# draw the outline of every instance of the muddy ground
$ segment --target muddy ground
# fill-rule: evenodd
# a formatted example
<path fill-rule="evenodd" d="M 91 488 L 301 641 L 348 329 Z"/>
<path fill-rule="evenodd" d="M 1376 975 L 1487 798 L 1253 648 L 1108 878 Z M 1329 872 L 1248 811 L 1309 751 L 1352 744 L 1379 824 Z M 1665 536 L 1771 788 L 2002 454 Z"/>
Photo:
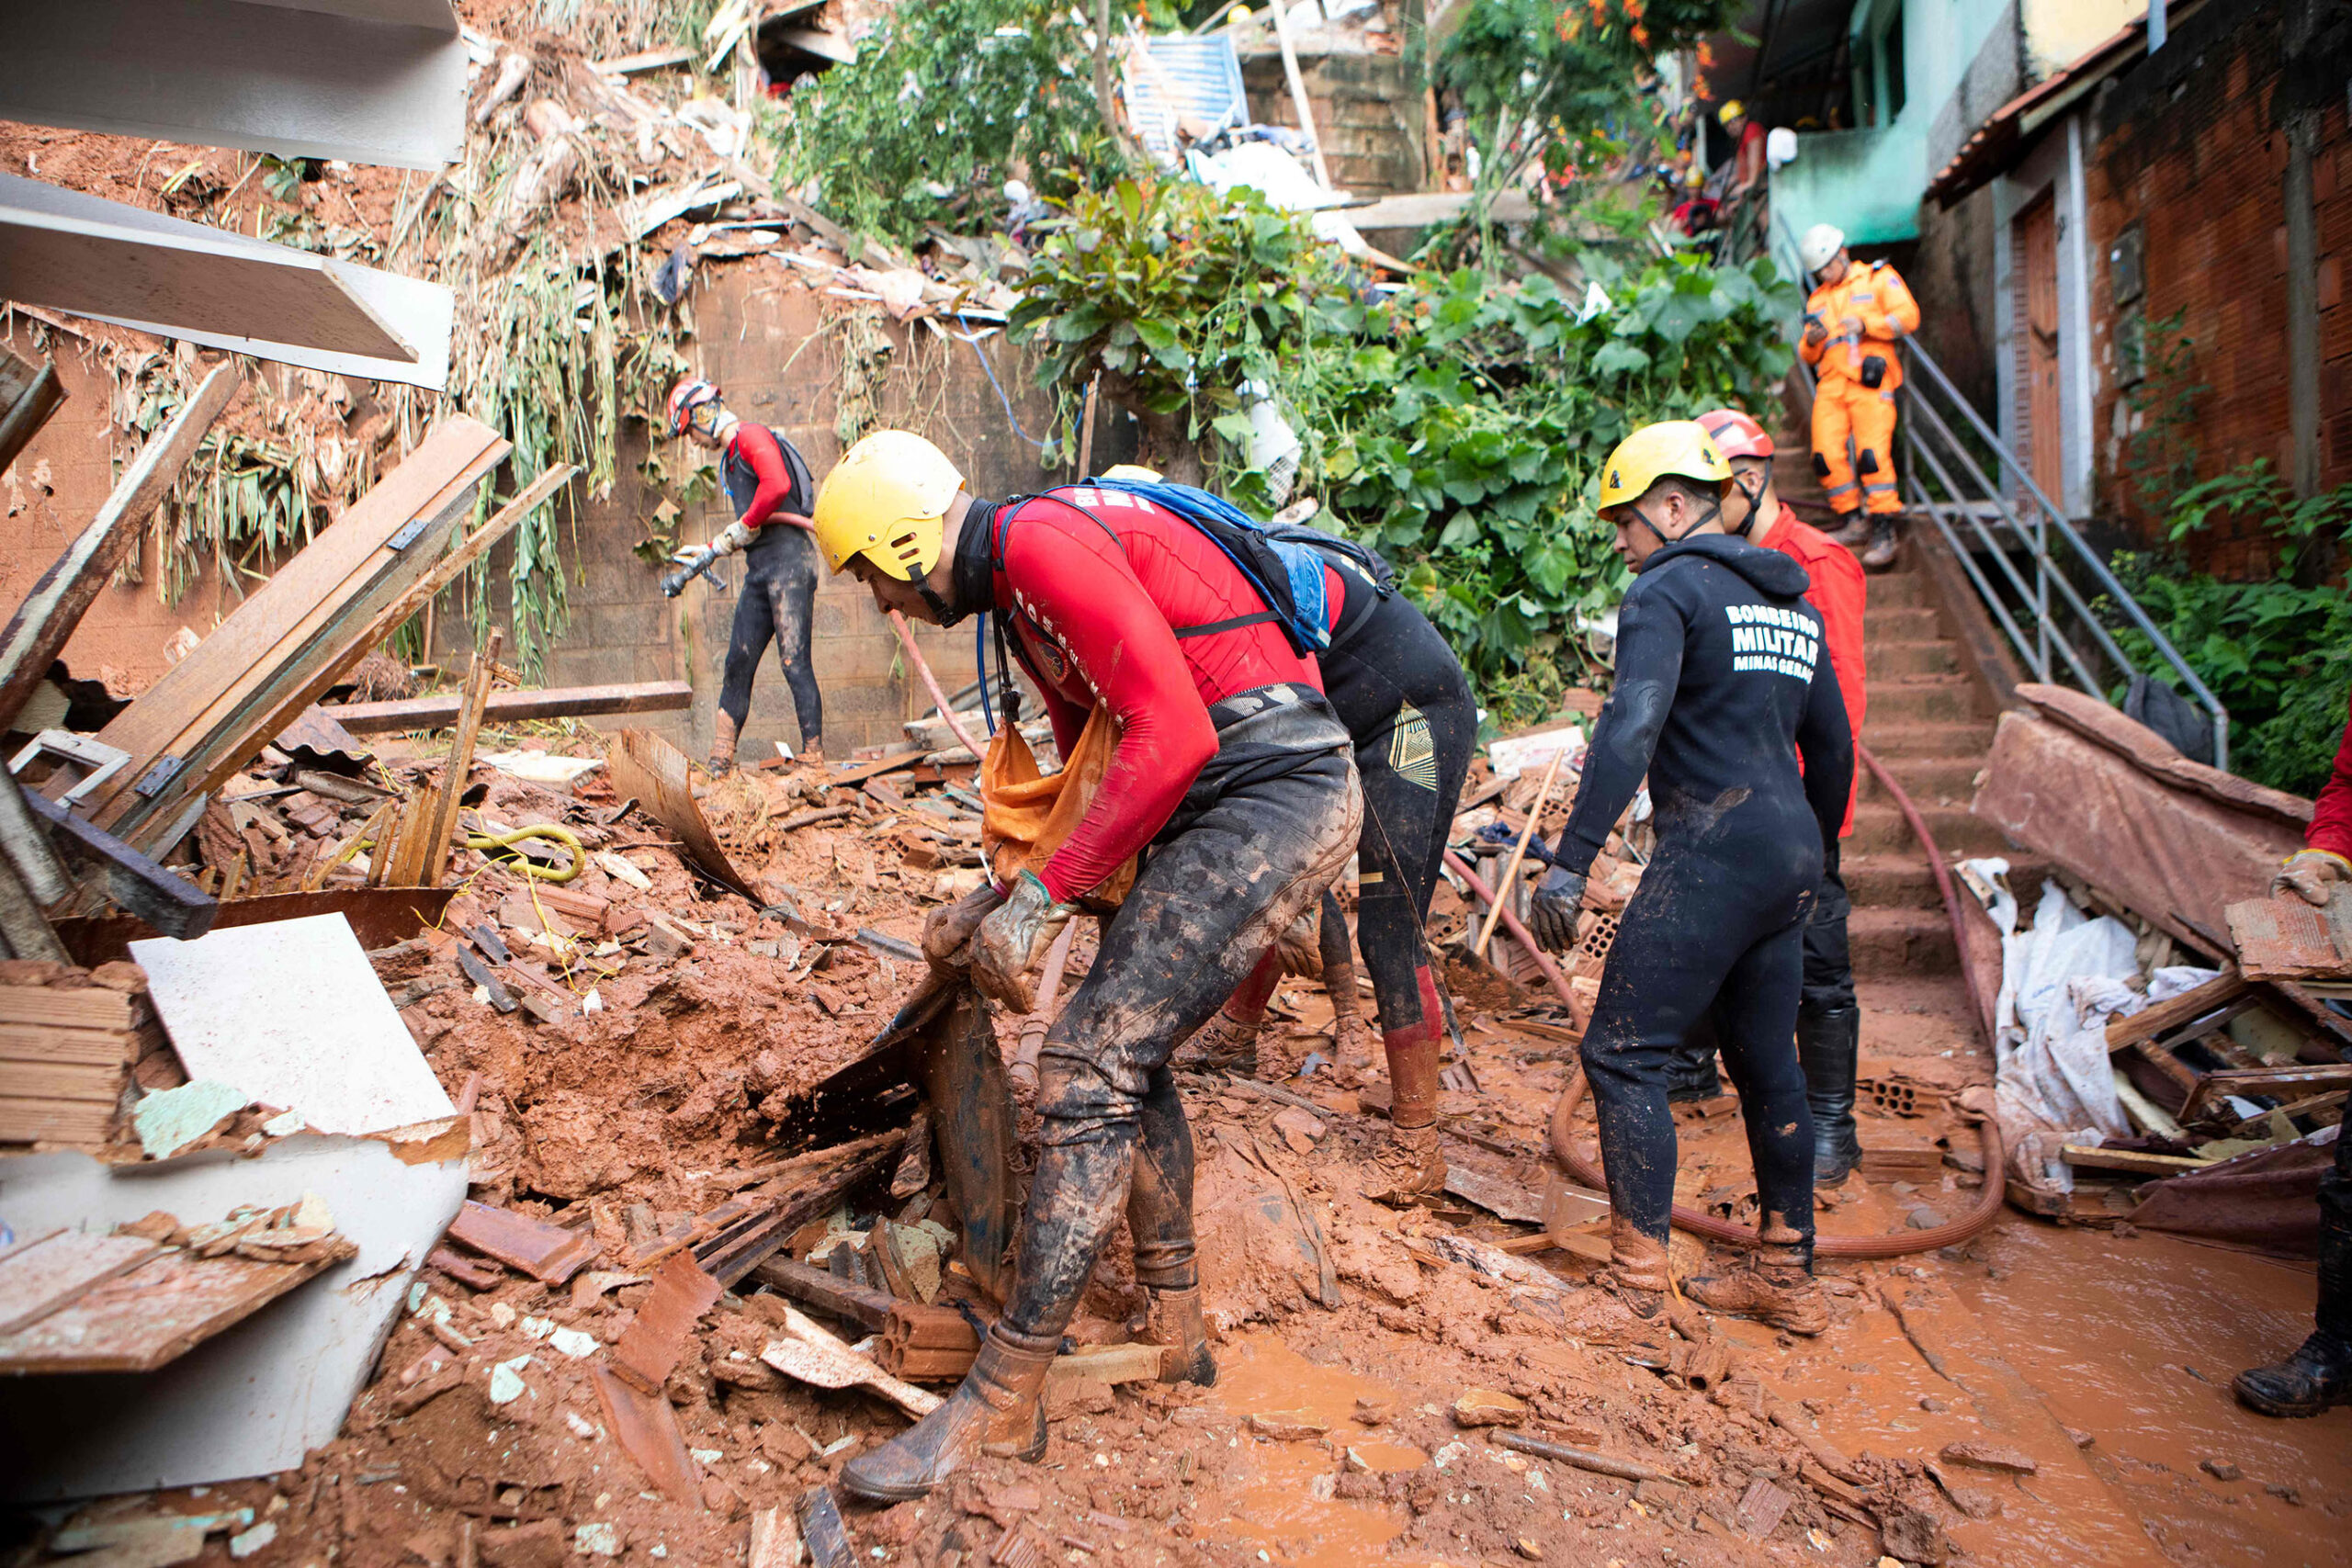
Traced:
<path fill-rule="evenodd" d="M 1836 1322 L 1813 1341 L 1675 1304 L 1667 1322 L 1641 1322 L 1589 1280 L 1595 1264 L 1464 1201 L 1396 1213 L 1361 1199 L 1362 1159 L 1386 1133 L 1378 1066 L 1333 1060 L 1329 1002 L 1315 981 L 1283 985 L 1260 1076 L 1284 1098 L 1214 1076 L 1184 1080 L 1198 1139 L 1204 1268 L 1221 1374 L 1214 1389 L 1058 1385 L 1044 1462 L 988 1461 L 928 1502 L 845 1512 L 862 1562 L 1283 1564 L 1592 1562 L 2324 1563 L 2340 1562 L 2352 1499 L 2352 1410 L 2301 1423 L 2265 1421 L 2234 1406 L 2229 1375 L 2300 1340 L 2313 1303 L 2311 1267 L 2125 1229 L 2061 1228 L 2007 1211 L 1964 1247 L 1878 1262 L 1825 1261 Z M 665 1388 L 702 1478 L 699 1498 L 664 1498 L 607 1431 L 583 1357 L 555 1348 L 559 1327 L 612 1345 L 650 1289 L 613 1261 L 823 1129 L 777 1122 L 793 1093 L 857 1056 L 914 979 L 914 966 L 852 939 L 859 927 L 912 940 L 978 835 L 946 785 L 820 790 L 811 776 L 750 772 L 704 798 L 742 869 L 799 918 L 789 923 L 692 875 L 666 831 L 591 784 L 578 801 L 501 779 L 483 807 L 506 822 L 568 816 L 652 883 L 643 894 L 593 866 L 575 885 L 627 914 L 617 951 L 579 959 L 569 985 L 596 987 L 603 1010 L 553 1025 L 495 1011 L 462 984 L 421 996 L 403 1016 L 453 1095 L 477 1074 L 475 1197 L 592 1227 L 606 1256 L 564 1291 L 510 1276 L 485 1292 L 425 1269 L 342 1437 L 291 1474 L 98 1504 L 98 1511 L 254 1507 L 277 1531 L 246 1558 L 258 1564 L 556 1564 L 582 1555 L 687 1565 L 746 1562 L 754 1514 L 784 1508 L 907 1420 L 874 1395 L 797 1384 L 757 1360 L 782 1314 L 772 1295 L 721 1296 Z M 1957 979 L 1865 983 L 1865 1060 L 1927 1090 L 1925 1116 L 1866 1115 L 1865 1146 L 1911 1152 L 1907 1179 L 1852 1179 L 1824 1202 L 1825 1234 L 1900 1233 L 1961 1216 L 1981 1192 L 1973 1136 L 1940 1098 L 1991 1073 Z M 1467 1068 L 1444 1100 L 1450 1160 L 1512 1191 L 1543 1193 L 1546 1122 L 1575 1054 L 1552 1007 L 1484 1007 L 1464 999 Z M 1753 1196 L 1735 1100 L 1682 1108 L 1682 1201 L 1752 1219 Z M 1520 1434 L 1634 1462 L 1660 1477 L 1637 1483 L 1511 1450 L 1454 1414 L 1472 1403 L 1521 1404 Z M 1115 1343 L 1136 1326 L 1123 1237 L 1100 1272 L 1072 1338 Z M 522 883 L 469 855 L 456 919 L 511 921 Z M 379 955 L 388 985 L 456 973 L 446 937 Z M 905 1202 L 876 1191 L 851 1202 L 850 1224 L 945 1213 L 926 1191 Z M 788 830 L 781 823 L 830 800 L 850 814 Z M 1678 1237 L 1680 1274 L 1712 1266 L 1701 1244 Z M 491 1402 L 499 1366 L 521 1374 L 521 1394 Z M 1447 889 L 1433 923 L 1443 936 L 1464 913 Z M 692 940 L 650 940 L 645 913 Z M 1511 1251 L 1445 1250 L 1464 1236 Z"/>

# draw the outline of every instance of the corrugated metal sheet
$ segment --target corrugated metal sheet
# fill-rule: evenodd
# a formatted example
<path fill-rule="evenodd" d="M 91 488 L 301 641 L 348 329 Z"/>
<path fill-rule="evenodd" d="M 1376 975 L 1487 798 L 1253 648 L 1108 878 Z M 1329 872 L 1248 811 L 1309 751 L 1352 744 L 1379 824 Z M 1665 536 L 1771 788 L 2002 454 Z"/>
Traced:
<path fill-rule="evenodd" d="M 1180 160 L 1175 126 L 1181 116 L 1204 121 L 1213 130 L 1249 123 L 1248 108 L 1238 55 L 1231 37 L 1223 33 L 1204 38 L 1176 36 L 1145 38 L 1123 54 L 1122 72 L 1129 120 L 1136 138 L 1155 160 L 1172 166 Z"/>

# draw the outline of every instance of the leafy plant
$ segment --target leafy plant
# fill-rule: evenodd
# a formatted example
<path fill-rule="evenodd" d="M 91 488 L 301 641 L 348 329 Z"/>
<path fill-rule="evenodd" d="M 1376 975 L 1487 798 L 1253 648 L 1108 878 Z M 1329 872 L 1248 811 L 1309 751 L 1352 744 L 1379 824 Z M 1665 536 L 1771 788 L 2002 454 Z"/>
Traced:
<path fill-rule="evenodd" d="M 1178 479 L 1197 480 L 1203 466 L 1194 444 L 1210 423 L 1237 445 L 1247 432 L 1238 388 L 1275 377 L 1282 351 L 1302 344 L 1310 310 L 1343 308 L 1348 299 L 1335 262 L 1301 219 L 1269 208 L 1253 189 L 1223 197 L 1190 181 L 1122 180 L 1105 192 L 1077 191 L 1053 231 L 1035 250 L 1023 299 L 1011 315 L 1012 335 L 1039 344 L 1038 384 L 1074 390 L 1100 370 L 1106 397 L 1135 414 L 1144 428 L 1145 458 Z"/>
<path fill-rule="evenodd" d="M 1086 69 L 1089 51 L 1076 10 L 1038 0 L 928 0 L 887 12 L 881 29 L 861 41 L 856 62 L 836 66 L 763 113 L 763 132 L 777 145 L 782 180 L 816 183 L 815 202 L 853 231 L 911 243 L 934 220 L 967 229 L 1001 221 L 1007 209 L 1001 185 L 1019 175 L 1050 197 L 1108 176 L 1116 162 Z"/>
<path fill-rule="evenodd" d="M 2274 787 L 2311 795 L 2326 780 L 2345 721 L 2347 689 L 2352 689 L 2352 592 L 2341 585 L 2298 583 L 2292 573 L 2293 562 L 2309 548 L 2352 545 L 2352 484 L 2300 501 L 2262 459 L 2177 492 L 2168 505 L 2167 539 L 2175 545 L 2229 518 L 2258 523 L 2282 543 L 2272 577 L 2235 583 L 2183 570 L 2177 550 L 2118 555 L 2117 575 L 2231 714 L 2232 771 Z M 2161 669 L 2152 642 L 2128 626 L 2118 634 L 2119 643 L 2140 669 Z"/>
<path fill-rule="evenodd" d="M 2196 438 L 2196 401 L 2210 387 L 2194 379 L 2194 343 L 2184 331 L 2186 306 L 2168 316 L 2143 325 L 2139 348 L 2143 378 L 2124 394 L 2137 427 L 2127 440 L 2125 468 L 2134 487 L 2143 496 L 2178 495 L 2193 484 L 2201 447 Z"/>
<path fill-rule="evenodd" d="M 1315 339 L 1285 369 L 1279 385 L 1309 448 L 1301 484 L 1317 479 L 1332 520 L 1396 559 L 1423 607 L 1447 634 L 1489 705 L 1514 717 L 1549 710 L 1563 684 L 1593 672 L 1596 661 L 1577 632 L 1621 597 L 1627 580 L 1594 506 L 1600 459 L 1634 426 L 1660 418 L 1688 417 L 1722 404 L 1765 408 L 1791 357 L 1778 326 L 1790 289 L 1765 262 L 1723 270 L 1679 252 L 1629 273 L 1600 254 L 1582 257 L 1586 276 L 1609 292 L 1611 302 L 1589 311 L 1541 275 L 1514 283 L 1472 268 L 1425 279 L 1384 306 L 1360 311 L 1360 335 Z"/>

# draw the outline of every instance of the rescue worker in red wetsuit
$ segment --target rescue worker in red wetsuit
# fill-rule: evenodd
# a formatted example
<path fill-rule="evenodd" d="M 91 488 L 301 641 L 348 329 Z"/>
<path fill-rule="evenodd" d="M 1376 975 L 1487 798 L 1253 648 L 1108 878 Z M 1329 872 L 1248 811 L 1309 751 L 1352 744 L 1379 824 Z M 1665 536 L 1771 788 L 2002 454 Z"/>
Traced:
<path fill-rule="evenodd" d="M 1191 1133 L 1167 1062 L 1345 865 L 1363 809 L 1349 734 L 1323 694 L 1315 660 L 1297 651 L 1250 579 L 1203 533 L 1177 515 L 1127 491 L 1070 486 L 999 504 L 975 500 L 947 456 L 920 435 L 887 430 L 860 440 L 824 480 L 814 514 L 817 542 L 831 570 L 854 571 L 883 608 L 945 626 L 977 611 L 995 613 L 1040 692 L 1065 756 L 1097 703 L 1118 720 L 1118 745 L 1084 818 L 1039 871 L 978 892 L 939 918 L 924 946 L 944 953 L 968 929 L 974 979 L 991 996 L 1025 997 L 1023 978 L 1087 893 L 1138 852 L 1148 852 L 1125 900 L 1103 926 L 1097 960 L 1050 1030 L 1039 1061 L 1040 1148 L 1017 1243 L 1016 1285 L 967 1377 L 944 1404 L 899 1438 L 848 1462 L 841 1479 L 856 1495 L 886 1502 L 919 1497 L 980 1454 L 1036 1459 L 1045 1450 L 1044 1380 L 1103 1247 L 1125 1210 L 1169 1382 L 1214 1382 L 1193 1250 Z"/>
<path fill-rule="evenodd" d="M 1811 582 L 1802 597 L 1822 618 L 1824 648 L 1838 682 L 1853 736 L 1860 735 L 1867 698 L 1863 649 L 1867 576 L 1849 549 L 1799 520 L 1773 487 L 1774 442 L 1757 422 L 1738 410 L 1722 409 L 1701 415 L 1698 422 L 1731 466 L 1733 480 L 1723 500 L 1724 532 L 1789 556 L 1805 570 Z M 1840 873 L 1838 841 L 1826 845 L 1820 887 L 1804 931 L 1803 983 L 1797 1021 L 1797 1044 L 1814 1118 L 1815 1186 L 1836 1186 L 1846 1179 L 1860 1157 L 1853 1113 L 1860 1021 L 1847 930 L 1851 903 Z M 1716 1021 L 1713 1010 L 1669 1064 L 1669 1100 L 1706 1099 L 1721 1092 L 1714 1066 Z M 1853 832 L 1853 800 L 1849 793 L 1839 839 Z"/>
<path fill-rule="evenodd" d="M 686 566 L 741 551 L 746 566 L 733 620 L 714 727 L 709 769 L 717 776 L 732 770 L 760 660 L 773 640 L 795 705 L 803 757 L 822 759 L 822 698 L 810 659 L 818 558 L 808 515 L 815 489 L 804 458 L 790 443 L 768 426 L 744 422 L 726 408 L 716 385 L 688 377 L 674 385 L 668 404 L 670 432 L 721 454 L 721 479 L 739 517 L 708 546 L 682 550 L 673 558 Z"/>
<path fill-rule="evenodd" d="M 2283 1363 L 2241 1371 L 2232 1385 L 2241 1404 L 2272 1416 L 2310 1417 L 2337 1404 L 2352 1404 L 2352 1139 L 2338 1132 L 2332 1168 L 2321 1176 L 2317 1292 L 2314 1330 Z M 2273 880 L 2273 894 L 2290 894 L 2322 907 L 2352 878 L 2352 722 L 2348 722 L 2328 779 L 2317 795 L 2304 848 L 2288 859 Z"/>

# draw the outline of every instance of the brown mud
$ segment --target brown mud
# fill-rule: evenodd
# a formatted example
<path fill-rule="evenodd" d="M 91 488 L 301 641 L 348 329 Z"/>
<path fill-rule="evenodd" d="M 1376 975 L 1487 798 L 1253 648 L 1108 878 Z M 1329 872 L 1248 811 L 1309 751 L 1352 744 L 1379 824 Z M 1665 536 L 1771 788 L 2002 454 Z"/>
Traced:
<path fill-rule="evenodd" d="M 2246 1414 L 2227 1394 L 2231 1373 L 2289 1350 L 2309 1325 L 2311 1267 L 2117 1230 L 2062 1229 L 2008 1212 L 1966 1247 L 1880 1263 L 1825 1263 L 1833 1325 L 1809 1341 L 1677 1303 L 1645 1322 L 1594 1280 L 1594 1264 L 1458 1198 L 1399 1213 L 1360 1197 L 1386 1126 L 1377 1065 L 1338 1060 L 1320 987 L 1291 979 L 1275 997 L 1257 1084 L 1180 1074 L 1197 1138 L 1203 1275 L 1220 1377 L 1214 1388 L 1057 1383 L 1043 1462 L 987 1461 L 922 1503 L 845 1512 L 862 1562 L 1349 1568 L 1377 1562 L 1762 1563 L 2227 1564 L 2335 1562 L 2352 1500 L 2352 1410 L 2291 1424 Z M 751 772 L 704 798 L 738 866 L 799 917 L 787 922 L 695 878 L 662 829 L 591 787 L 582 800 L 499 779 L 482 810 L 503 822 L 567 818 L 651 881 L 642 893 L 593 863 L 570 890 L 612 900 L 613 953 L 579 958 L 566 986 L 598 990 L 603 1010 L 550 1025 L 493 1011 L 463 985 L 422 995 L 403 1015 L 452 1092 L 479 1072 L 475 1197 L 589 1226 L 606 1255 L 564 1290 L 510 1277 L 483 1292 L 426 1268 L 342 1435 L 289 1474 L 105 1505 L 190 1513 L 249 1505 L 277 1531 L 244 1561 L 274 1565 L 554 1565 L 612 1552 L 632 1563 L 742 1564 L 754 1512 L 782 1508 L 907 1421 L 876 1396 L 795 1383 L 759 1361 L 784 1318 L 773 1295 L 722 1295 L 664 1388 L 699 1475 L 698 1495 L 664 1497 L 616 1441 L 592 1376 L 651 1289 L 616 1258 L 733 1190 L 730 1176 L 792 1152 L 786 1102 L 864 1050 L 915 979 L 915 966 L 857 942 L 860 927 L 914 940 L 970 834 L 937 793 L 830 791 L 848 816 L 785 830 L 820 794 L 812 776 Z M 1990 1076 L 1955 981 L 1865 982 L 1865 1066 L 1925 1089 L 1927 1116 L 1865 1115 L 1863 1145 L 1913 1154 L 1905 1178 L 1858 1177 L 1824 1196 L 1824 1230 L 1882 1233 L 1953 1217 L 1975 1198 L 1974 1140 L 1938 1096 Z M 1546 1121 L 1574 1057 L 1560 1020 L 1464 1003 L 1464 1059 L 1441 1100 L 1449 1162 L 1497 1192 L 1541 1199 Z M 1680 1109 L 1680 1201 L 1752 1222 L 1755 1199 L 1735 1100 Z M 1113 1245 L 1071 1334 L 1081 1344 L 1130 1338 L 1142 1308 L 1124 1236 Z M 1640 1483 L 1512 1450 L 1453 1414 L 1473 1392 L 1534 1438 L 1646 1467 Z M 511 944 L 528 888 L 469 854 L 450 924 L 495 920 Z M 395 990 L 456 972 L 440 938 L 379 955 Z M 851 1203 L 859 1228 L 913 1210 L 874 1192 Z M 1707 1248 L 1679 1236 L 1677 1272 L 1708 1269 Z M 1092 962 L 1091 931 L 1080 938 L 1069 984 Z M 653 916 L 690 941 L 650 940 Z"/>

